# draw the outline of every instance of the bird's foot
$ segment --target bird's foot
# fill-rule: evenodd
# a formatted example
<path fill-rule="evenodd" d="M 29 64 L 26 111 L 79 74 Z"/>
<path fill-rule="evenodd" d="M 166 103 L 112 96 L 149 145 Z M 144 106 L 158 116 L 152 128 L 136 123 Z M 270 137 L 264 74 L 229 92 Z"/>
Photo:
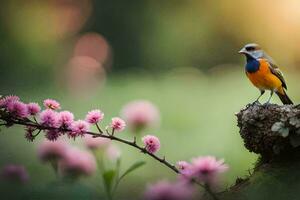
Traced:
<path fill-rule="evenodd" d="M 262 105 L 266 108 L 270 106 L 271 105 L 273 104 L 271 103 L 268 101 Z"/>
<path fill-rule="evenodd" d="M 258 105 L 262 105 L 261 104 L 258 100 L 255 101 L 246 105 L 246 108 L 248 108 L 252 106 Z"/>
<path fill-rule="evenodd" d="M 252 105 L 260 105 L 262 104 L 258 101 L 260 100 L 257 100 L 253 102 Z"/>

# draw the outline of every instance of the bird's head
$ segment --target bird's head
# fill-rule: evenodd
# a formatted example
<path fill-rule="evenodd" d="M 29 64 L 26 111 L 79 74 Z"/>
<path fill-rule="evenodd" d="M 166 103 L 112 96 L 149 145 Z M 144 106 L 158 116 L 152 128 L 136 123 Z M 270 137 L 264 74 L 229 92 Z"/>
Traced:
<path fill-rule="evenodd" d="M 245 45 L 239 52 L 240 54 L 244 54 L 247 58 L 248 57 L 256 59 L 263 57 L 264 53 L 263 51 L 258 44 L 252 43 Z"/>

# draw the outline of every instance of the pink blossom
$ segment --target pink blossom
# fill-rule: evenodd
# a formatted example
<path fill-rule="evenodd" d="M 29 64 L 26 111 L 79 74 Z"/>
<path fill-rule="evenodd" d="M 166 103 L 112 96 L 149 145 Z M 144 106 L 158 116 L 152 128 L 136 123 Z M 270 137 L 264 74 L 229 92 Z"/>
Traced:
<path fill-rule="evenodd" d="M 193 199 L 194 192 L 193 188 L 189 185 L 183 182 L 169 183 L 171 182 L 165 181 L 161 181 L 157 183 L 152 185 L 148 186 L 146 191 L 145 194 L 145 199 L 148 200 L 188 200 Z"/>
<path fill-rule="evenodd" d="M 70 127 L 74 121 L 74 117 L 73 113 L 72 113 L 68 111 L 61 111 L 63 112 L 59 112 L 58 115 L 58 126 L 64 128 L 69 129 L 67 128 L 71 128 Z"/>
<path fill-rule="evenodd" d="M 28 113 L 31 115 L 36 115 L 39 111 L 40 113 L 41 108 L 40 107 L 37 103 L 29 103 L 28 105 L 27 103 Z"/>
<path fill-rule="evenodd" d="M 57 112 L 54 111 L 50 109 L 47 109 L 43 111 L 39 114 L 40 121 L 42 125 L 50 127 L 57 127 L 58 125 L 58 116 Z"/>
<path fill-rule="evenodd" d="M 118 159 L 119 157 L 120 159 L 121 153 L 120 149 L 113 145 L 109 145 L 107 149 L 106 150 L 106 154 L 107 158 L 113 161 Z"/>
<path fill-rule="evenodd" d="M 1 98 L 0 99 L 0 107 L 7 107 L 8 103 L 16 101 L 20 101 L 20 98 L 18 96 L 11 95 Z"/>
<path fill-rule="evenodd" d="M 179 169 L 180 173 L 185 175 L 189 173 L 190 172 L 191 164 L 185 161 L 178 161 L 177 164 L 177 168 Z"/>
<path fill-rule="evenodd" d="M 94 156 L 89 152 L 83 151 L 75 148 L 71 148 L 69 149 L 68 149 L 64 157 L 60 162 L 59 165 L 64 175 L 74 176 L 77 177 L 81 175 L 90 175 L 94 172 L 96 171 L 96 161 Z"/>
<path fill-rule="evenodd" d="M 71 135 L 69 136 L 75 137 L 80 135 L 83 136 L 88 130 L 89 132 L 89 124 L 86 122 L 82 120 L 78 120 L 78 121 L 73 122 L 71 126 Z"/>
<path fill-rule="evenodd" d="M 91 135 L 87 135 L 87 133 L 84 137 L 84 141 L 86 146 L 90 149 L 94 150 L 95 149 L 104 149 L 108 147 L 111 142 L 111 140 L 105 138 L 97 137 L 95 138 Z"/>
<path fill-rule="evenodd" d="M 41 160 L 45 162 L 50 161 L 56 161 L 63 158 L 68 148 L 70 148 L 67 143 L 62 140 L 53 141 L 45 140 L 38 146 L 38 155 Z"/>
<path fill-rule="evenodd" d="M 126 125 L 125 121 L 118 117 L 116 117 L 112 118 L 112 120 L 111 125 L 110 125 L 113 130 L 119 132 L 123 131 L 125 129 Z"/>
<path fill-rule="evenodd" d="M 91 124 L 95 124 L 103 120 L 104 117 L 104 113 L 99 110 L 93 110 L 87 113 L 89 114 L 86 115 L 86 119 L 85 119 L 87 122 Z"/>
<path fill-rule="evenodd" d="M 46 133 L 45 137 L 49 140 L 52 141 L 56 141 L 59 137 L 60 135 L 61 137 L 61 133 L 57 130 L 47 130 Z"/>
<path fill-rule="evenodd" d="M 24 166 L 20 165 L 9 164 L 9 165 L 4 166 L 4 167 L 1 171 L 2 178 L 7 179 L 5 180 L 21 183 L 26 183 L 29 179 L 29 175 L 27 171 Z"/>
<path fill-rule="evenodd" d="M 43 104 L 47 110 L 48 109 L 56 110 L 60 109 L 60 104 L 55 100 L 51 99 L 48 99 L 44 100 Z"/>
<path fill-rule="evenodd" d="M 192 161 L 190 169 L 191 171 L 190 175 L 198 180 L 207 183 L 213 183 L 219 174 L 225 172 L 227 169 L 228 171 L 228 165 L 224 164 L 224 160 L 223 159 L 217 160 L 215 157 L 211 156 L 206 156 L 202 157 L 194 158 Z"/>
<path fill-rule="evenodd" d="M 159 139 L 155 136 L 151 135 L 147 135 L 143 137 L 142 140 L 145 146 L 145 148 L 148 152 L 153 153 L 157 152 L 160 148 L 160 143 Z"/>
<path fill-rule="evenodd" d="M 159 111 L 155 105 L 148 101 L 144 100 L 136 100 L 138 101 L 133 101 L 129 103 L 124 106 L 121 112 L 121 115 L 128 124 L 130 128 L 134 131 L 139 131 L 145 128 L 149 127 L 153 127 L 158 125 L 160 120 L 160 116 Z"/>
<path fill-rule="evenodd" d="M 22 102 L 18 101 L 12 101 L 7 104 L 7 109 L 10 113 L 12 115 L 19 118 L 25 118 L 29 115 L 27 105 Z"/>

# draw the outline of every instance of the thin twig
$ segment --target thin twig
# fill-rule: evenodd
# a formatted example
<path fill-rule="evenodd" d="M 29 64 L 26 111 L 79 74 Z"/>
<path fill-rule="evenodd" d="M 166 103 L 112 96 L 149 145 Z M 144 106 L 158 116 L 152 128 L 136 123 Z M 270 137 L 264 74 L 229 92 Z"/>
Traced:
<path fill-rule="evenodd" d="M 33 136 L 34 138 L 38 136 L 40 134 L 41 130 L 40 128 L 39 131 L 34 135 Z"/>
<path fill-rule="evenodd" d="M 97 122 L 96 125 L 96 126 L 98 130 L 100 133 L 101 134 L 103 134 L 103 132 L 101 128 L 99 126 Z"/>
<path fill-rule="evenodd" d="M 85 133 L 91 135 L 96 138 L 96 137 L 100 137 L 105 138 L 129 145 L 137 149 L 139 149 L 142 153 L 147 154 L 156 160 L 160 162 L 175 172 L 175 173 L 179 173 L 179 170 L 173 165 L 167 161 L 163 158 L 161 158 L 145 150 L 145 148 L 140 146 L 134 141 L 130 141 L 123 139 L 117 137 L 111 134 L 110 134 L 108 130 L 106 130 L 107 134 L 101 134 L 89 131 Z M 40 130 L 57 130 L 63 132 L 68 132 L 72 130 L 50 127 L 44 126 L 40 124 L 36 123 L 32 121 L 26 121 L 20 120 L 10 119 L 12 123 L 27 126 L 31 126 L 36 128 Z M 2 119 L 5 120 L 7 119 Z"/>

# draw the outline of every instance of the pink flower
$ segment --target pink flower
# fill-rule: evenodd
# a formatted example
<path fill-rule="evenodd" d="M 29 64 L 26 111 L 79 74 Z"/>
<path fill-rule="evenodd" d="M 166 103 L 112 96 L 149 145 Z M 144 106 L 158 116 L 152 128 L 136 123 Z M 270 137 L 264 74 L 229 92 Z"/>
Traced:
<path fill-rule="evenodd" d="M 52 141 L 56 141 L 59 137 L 60 135 L 61 137 L 61 133 L 57 130 L 47 130 L 46 133 L 45 137 L 49 140 Z"/>
<path fill-rule="evenodd" d="M 26 183 L 29 179 L 29 175 L 27 171 L 24 166 L 18 165 L 11 164 L 4 166 L 4 167 L 1 172 L 2 178 L 7 179 L 5 180 L 21 183 Z"/>
<path fill-rule="evenodd" d="M 29 115 L 28 112 L 27 105 L 22 102 L 18 101 L 12 101 L 8 103 L 7 104 L 7 109 L 10 113 L 12 115 L 19 118 L 25 118 Z"/>
<path fill-rule="evenodd" d="M 57 112 L 54 111 L 50 109 L 47 109 L 43 111 L 39 114 L 40 121 L 42 125 L 50 127 L 57 127 L 58 125 L 58 116 Z"/>
<path fill-rule="evenodd" d="M 112 120 L 111 125 L 110 125 L 113 130 L 119 132 L 123 131 L 125 129 L 126 125 L 125 121 L 118 117 L 116 117 L 112 118 Z"/>
<path fill-rule="evenodd" d="M 0 107 L 7 107 L 8 103 L 16 101 L 20 101 L 20 98 L 18 96 L 11 95 L 1 98 L 0 99 Z"/>
<path fill-rule="evenodd" d="M 205 157 L 200 157 L 193 159 L 191 165 L 190 169 L 191 171 L 190 175 L 198 180 L 207 183 L 213 183 L 219 174 L 224 172 L 228 170 L 228 165 L 224 164 L 224 160 L 223 159 L 219 160 L 212 156 L 203 156 Z"/>
<path fill-rule="evenodd" d="M 177 167 L 182 175 L 183 173 L 184 175 L 189 173 L 190 172 L 191 164 L 185 161 L 178 161 L 177 163 Z"/>
<path fill-rule="evenodd" d="M 52 161 L 56 161 L 63 158 L 68 148 L 70 148 L 67 143 L 61 140 L 54 141 L 44 140 L 38 147 L 38 155 L 40 159 L 44 162 Z"/>
<path fill-rule="evenodd" d="M 145 194 L 145 199 L 148 200 L 188 200 L 193 199 L 193 195 L 194 191 L 192 187 L 189 185 L 183 182 L 169 183 L 171 182 L 163 181 L 158 182 L 158 183 L 148 186 L 146 191 Z"/>
<path fill-rule="evenodd" d="M 87 135 L 87 133 L 84 137 L 84 141 L 86 146 L 90 149 L 94 150 L 95 149 L 101 148 L 102 149 L 107 148 L 111 142 L 111 140 L 105 138 L 97 137 L 95 138 L 91 135 Z"/>
<path fill-rule="evenodd" d="M 87 122 L 91 124 L 95 124 L 103 120 L 104 117 L 104 113 L 99 110 L 93 110 L 87 113 L 89 114 L 86 115 L 86 119 L 85 119 Z"/>
<path fill-rule="evenodd" d="M 145 148 L 148 152 L 153 153 L 157 152 L 158 151 L 160 147 L 160 143 L 159 139 L 155 136 L 149 135 L 147 135 L 143 137 L 142 140 L 145 146 Z"/>
<path fill-rule="evenodd" d="M 43 104 L 47 110 L 48 109 L 56 110 L 60 109 L 60 104 L 55 100 L 51 99 L 48 99 L 44 100 Z"/>
<path fill-rule="evenodd" d="M 118 159 L 119 157 L 120 159 L 121 153 L 120 149 L 113 145 L 110 145 L 106 150 L 106 155 L 108 159 L 113 161 Z"/>
<path fill-rule="evenodd" d="M 82 120 L 80 120 L 73 122 L 73 124 L 71 126 L 71 135 L 69 136 L 75 137 L 80 135 L 83 136 L 88 130 L 89 132 L 89 124 L 86 122 Z"/>
<path fill-rule="evenodd" d="M 29 103 L 28 105 L 27 103 L 28 113 L 31 115 L 36 115 L 39 111 L 40 113 L 41 108 L 40 107 L 37 103 Z"/>
<path fill-rule="evenodd" d="M 136 100 L 138 101 L 133 101 L 124 106 L 121 112 L 121 115 L 128 124 L 131 129 L 136 132 L 148 127 L 153 127 L 158 125 L 160 120 L 160 116 L 159 111 L 156 106 L 151 103 L 151 102 L 144 100 Z"/>
<path fill-rule="evenodd" d="M 70 127 L 74 121 L 74 117 L 73 113 L 72 113 L 68 111 L 61 111 L 63 112 L 59 112 L 58 115 L 58 126 L 64 128 L 69 129 L 67 128 L 71 128 Z"/>
<path fill-rule="evenodd" d="M 59 165 L 64 175 L 74 176 L 77 177 L 83 175 L 90 175 L 94 172 L 96 171 L 96 162 L 95 158 L 91 153 L 74 148 L 69 148 L 64 157 L 60 162 Z"/>

